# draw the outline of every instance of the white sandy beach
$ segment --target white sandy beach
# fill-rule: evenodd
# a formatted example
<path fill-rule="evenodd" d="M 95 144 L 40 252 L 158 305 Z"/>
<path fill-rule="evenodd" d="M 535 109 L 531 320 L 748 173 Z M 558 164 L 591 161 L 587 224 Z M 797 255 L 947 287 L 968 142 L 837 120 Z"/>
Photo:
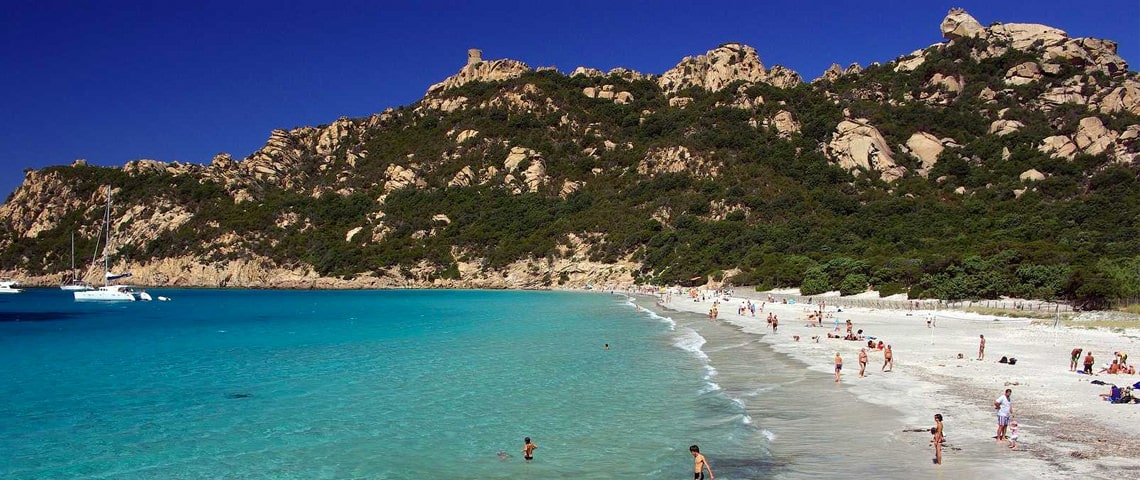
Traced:
<path fill-rule="evenodd" d="M 1030 319 L 998 317 L 958 311 L 896 310 L 828 306 L 823 327 L 807 326 L 806 315 L 818 305 L 769 303 L 753 317 L 735 313 L 745 298 L 735 297 L 721 302 L 718 321 L 726 321 L 760 337 L 774 349 L 830 376 L 836 351 L 844 358 L 842 384 L 860 399 L 897 410 L 907 428 L 929 428 L 935 413 L 944 414 L 949 450 L 944 453 L 946 466 L 979 458 L 998 461 L 1007 478 L 1119 478 L 1123 470 L 1134 474 L 1140 467 L 1136 454 L 1140 445 L 1132 436 L 1140 416 L 1139 404 L 1111 404 L 1099 398 L 1109 387 L 1089 383 L 1098 380 L 1123 386 L 1140 381 L 1139 375 L 1080 375 L 1069 370 L 1070 350 L 1078 347 L 1094 353 L 1097 371 L 1119 351 L 1137 354 L 1138 331 L 1111 332 L 1107 330 L 1035 324 Z M 858 378 L 858 352 L 867 343 L 825 337 L 833 330 L 837 318 L 841 335 L 846 333 L 844 322 L 850 318 L 855 329 L 893 345 L 895 364 L 893 372 L 881 372 L 883 352 L 870 350 L 866 378 Z M 1020 450 L 1013 451 L 995 442 L 996 422 L 993 401 L 1007 388 L 1012 389 L 1014 418 L 1021 426 Z M 674 294 L 664 308 L 706 314 L 712 305 L 712 298 L 699 302 Z M 883 432 L 923 445 L 929 441 L 928 434 Z M 766 320 L 769 311 L 779 316 L 778 333 L 773 334 Z M 985 360 L 976 360 L 980 335 L 986 335 Z M 997 362 L 1002 356 L 1017 358 L 1016 366 Z M 935 315 L 934 328 L 927 328 L 927 314 Z M 763 294 L 747 292 L 756 304 Z"/>

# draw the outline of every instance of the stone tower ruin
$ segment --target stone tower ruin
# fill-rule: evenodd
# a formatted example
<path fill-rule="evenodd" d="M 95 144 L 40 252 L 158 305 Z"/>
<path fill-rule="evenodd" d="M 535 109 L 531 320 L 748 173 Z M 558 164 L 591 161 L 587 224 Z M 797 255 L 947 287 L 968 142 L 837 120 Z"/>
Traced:
<path fill-rule="evenodd" d="M 469 66 L 477 64 L 482 62 L 480 49 L 470 48 L 472 49 L 468 49 L 468 56 L 467 65 Z"/>

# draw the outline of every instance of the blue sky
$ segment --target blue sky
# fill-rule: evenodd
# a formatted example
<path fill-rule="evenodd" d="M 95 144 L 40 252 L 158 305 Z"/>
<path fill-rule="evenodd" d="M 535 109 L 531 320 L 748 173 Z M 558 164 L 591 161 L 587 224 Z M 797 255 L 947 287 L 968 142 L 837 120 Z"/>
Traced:
<path fill-rule="evenodd" d="M 795 2 L 729 2 L 712 5 L 689 1 L 470 2 L 452 1 L 403 2 L 343 0 L 334 2 L 207 0 L 193 2 L 93 0 L 0 0 L 0 194 L 5 196 L 22 182 L 24 169 L 67 164 L 80 157 L 96 165 L 119 166 L 136 158 L 205 163 L 221 151 L 240 159 L 262 146 L 272 129 L 327 124 L 341 116 L 360 117 L 417 101 L 429 86 L 456 72 L 465 62 L 466 48 L 482 48 L 485 59 L 514 58 L 535 67 L 552 65 L 567 73 L 579 65 L 607 69 L 622 66 L 649 73 L 662 73 L 683 58 L 734 40 L 755 47 L 766 65 L 783 64 L 811 80 L 833 63 L 885 61 L 940 41 L 939 23 L 951 5 L 964 7 L 985 26 L 993 22 L 1041 23 L 1066 30 L 1072 37 L 1089 36 L 1114 40 L 1133 71 L 1140 67 L 1140 0 L 1114 0 L 1092 3 L 1053 0 L 1006 2 L 973 1 L 937 2 L 803 0 Z"/>

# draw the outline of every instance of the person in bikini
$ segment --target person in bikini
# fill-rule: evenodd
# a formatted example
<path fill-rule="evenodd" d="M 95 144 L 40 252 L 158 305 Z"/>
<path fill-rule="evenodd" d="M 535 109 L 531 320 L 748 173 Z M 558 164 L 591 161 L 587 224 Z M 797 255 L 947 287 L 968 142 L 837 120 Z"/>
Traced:
<path fill-rule="evenodd" d="M 942 414 L 935 414 L 934 417 L 936 423 L 935 427 L 932 427 L 931 432 L 933 436 L 932 440 L 933 446 L 934 444 L 935 456 L 934 463 L 938 464 L 942 464 L 942 443 L 944 439 L 942 418 Z"/>
<path fill-rule="evenodd" d="M 698 445 L 691 445 L 689 448 L 690 453 L 694 458 L 694 480 L 704 480 L 703 470 L 707 470 L 709 475 L 709 480 L 714 480 L 714 475 L 704 455 L 700 453 Z"/>
<path fill-rule="evenodd" d="M 861 348 L 858 358 L 860 369 L 859 376 L 864 377 L 865 368 L 868 362 L 868 358 L 867 353 L 865 348 Z"/>
<path fill-rule="evenodd" d="M 533 461 L 533 451 L 539 447 L 536 444 L 532 443 L 530 437 L 524 437 L 524 446 L 522 450 L 524 455 L 524 460 L 528 462 Z"/>

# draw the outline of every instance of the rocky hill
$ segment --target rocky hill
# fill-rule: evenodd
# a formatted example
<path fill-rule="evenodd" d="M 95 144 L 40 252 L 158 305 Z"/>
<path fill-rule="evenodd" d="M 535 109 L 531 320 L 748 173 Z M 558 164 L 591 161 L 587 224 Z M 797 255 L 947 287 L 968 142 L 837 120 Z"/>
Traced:
<path fill-rule="evenodd" d="M 708 278 L 816 291 L 876 289 L 945 298 L 1015 295 L 1071 299 L 1087 303 L 1140 294 L 1140 161 L 1140 77 L 1117 55 L 1113 41 L 1072 37 L 1049 26 L 1013 23 L 984 26 L 964 11 L 952 10 L 940 25 L 945 41 L 881 64 L 833 66 L 810 83 L 783 66 L 766 67 L 753 47 L 732 42 L 681 61 L 662 75 L 578 67 L 570 75 L 512 60 L 484 61 L 476 50 L 457 74 L 431 86 L 420 102 L 363 118 L 342 118 L 324 126 L 272 131 L 264 147 L 241 161 L 219 153 L 209 165 L 132 161 L 120 169 L 75 164 L 29 171 L 23 184 L 0 208 L 0 247 L 4 268 L 27 283 L 55 284 L 67 273 L 70 232 L 87 259 L 96 250 L 106 185 L 114 189 L 112 256 L 118 270 L 130 270 L 147 285 L 313 288 L 422 287 L 538 288 Z M 97 280 L 101 272 L 88 269 L 87 280 Z"/>

